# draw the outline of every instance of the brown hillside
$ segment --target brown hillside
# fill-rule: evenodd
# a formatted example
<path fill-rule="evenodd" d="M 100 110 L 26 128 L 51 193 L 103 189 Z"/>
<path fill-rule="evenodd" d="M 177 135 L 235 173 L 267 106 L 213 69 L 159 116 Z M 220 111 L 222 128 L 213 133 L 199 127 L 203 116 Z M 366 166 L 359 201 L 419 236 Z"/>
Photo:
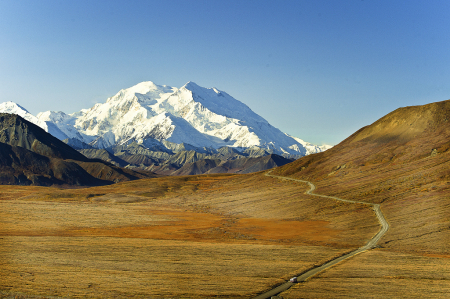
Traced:
<path fill-rule="evenodd" d="M 440 298 L 450 290 L 449 276 L 436 276 L 431 273 L 442 274 L 448 271 L 450 254 L 449 244 L 450 236 L 450 100 L 426 105 L 401 108 L 396 110 L 370 125 L 361 129 L 333 148 L 325 152 L 305 157 L 276 169 L 273 174 L 296 177 L 312 181 L 316 184 L 318 193 L 354 200 L 379 203 L 391 227 L 380 243 L 380 249 L 359 256 L 318 276 L 311 283 L 299 285 L 283 294 L 283 298 L 329 298 L 330 290 L 340 289 L 332 298 L 372 298 L 374 293 L 386 298 L 422 297 Z"/>
<path fill-rule="evenodd" d="M 359 130 L 339 144 L 325 152 L 304 157 L 278 169 L 276 173 L 298 177 L 309 178 L 320 181 L 338 173 L 369 170 L 371 165 L 384 166 L 392 166 L 419 160 L 434 155 L 446 153 L 450 148 L 450 100 L 421 106 L 406 107 L 398 109 L 370 125 Z"/>
<path fill-rule="evenodd" d="M 442 136 L 443 131 L 449 134 L 450 106 L 450 100 L 446 101 L 420 106 L 416 106 L 400 108 L 390 113 L 369 126 L 358 132 L 349 142 L 354 143 L 360 141 L 370 142 L 387 143 L 393 141 L 399 143 L 406 143 L 420 136 L 425 133 L 433 135 L 437 133 Z"/>

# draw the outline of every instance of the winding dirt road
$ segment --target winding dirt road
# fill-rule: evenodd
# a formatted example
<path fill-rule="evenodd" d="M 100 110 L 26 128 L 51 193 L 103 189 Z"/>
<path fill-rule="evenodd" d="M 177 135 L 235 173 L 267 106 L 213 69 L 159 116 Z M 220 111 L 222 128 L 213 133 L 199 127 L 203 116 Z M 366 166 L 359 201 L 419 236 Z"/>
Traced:
<path fill-rule="evenodd" d="M 305 194 L 346 202 L 360 204 L 371 205 L 381 225 L 381 227 L 377 234 L 365 245 L 356 250 L 330 261 L 320 266 L 310 270 L 297 277 L 297 282 L 304 282 L 309 278 L 331 267 L 344 260 L 370 249 L 374 248 L 380 239 L 389 229 L 389 225 L 384 217 L 379 204 L 375 204 L 357 201 L 342 199 L 337 197 L 315 194 L 313 192 L 316 188 L 314 184 L 308 181 L 300 180 L 281 176 L 271 175 L 271 170 L 264 175 L 284 180 L 290 180 L 309 184 L 310 188 Z M 254 298 L 255 299 L 264 299 L 269 298 L 289 289 L 294 283 L 289 281 L 269 291 Z"/>

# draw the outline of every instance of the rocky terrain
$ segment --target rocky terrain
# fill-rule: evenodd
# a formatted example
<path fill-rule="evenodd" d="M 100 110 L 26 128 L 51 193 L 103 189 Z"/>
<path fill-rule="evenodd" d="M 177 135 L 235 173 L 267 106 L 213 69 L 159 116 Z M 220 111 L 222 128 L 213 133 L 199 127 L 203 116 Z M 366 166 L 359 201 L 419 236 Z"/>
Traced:
<path fill-rule="evenodd" d="M 141 178 L 154 177 L 154 174 L 147 172 L 138 172 L 121 168 L 97 159 L 89 159 L 63 142 L 46 132 L 41 128 L 17 115 L 0 113 L 0 163 L 1 168 L 0 179 L 0 184 L 41 185 L 48 186 L 53 184 L 86 186 L 110 184 L 115 182 L 131 180 Z"/>
<path fill-rule="evenodd" d="M 247 173 L 265 170 L 292 162 L 293 158 L 287 158 L 258 149 L 253 151 L 249 150 L 244 152 L 240 152 L 230 147 L 222 147 L 217 150 L 205 150 L 193 149 L 188 145 L 180 144 L 173 148 L 173 151 L 152 151 L 135 142 L 126 146 L 120 146 L 109 149 L 79 149 L 79 152 L 88 157 L 94 159 L 100 159 L 124 168 L 149 171 L 162 175 L 187 175 L 209 173 Z"/>

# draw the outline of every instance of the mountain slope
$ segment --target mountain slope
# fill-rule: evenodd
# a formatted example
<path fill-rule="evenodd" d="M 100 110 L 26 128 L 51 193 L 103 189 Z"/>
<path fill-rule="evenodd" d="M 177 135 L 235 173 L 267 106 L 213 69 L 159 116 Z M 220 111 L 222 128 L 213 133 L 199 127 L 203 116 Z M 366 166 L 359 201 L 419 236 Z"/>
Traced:
<path fill-rule="evenodd" d="M 206 173 L 211 169 L 217 167 L 222 161 L 218 159 L 201 159 L 203 160 L 194 161 L 196 162 L 187 163 L 181 167 L 181 168 L 176 171 L 171 174 L 173 175 L 197 175 Z"/>
<path fill-rule="evenodd" d="M 41 128 L 17 115 L 13 114 L 0 113 L 0 142 L 9 144 L 13 146 L 19 146 L 45 156 L 63 159 L 71 159 L 83 161 L 87 160 L 87 158 L 66 144 L 46 132 Z"/>
<path fill-rule="evenodd" d="M 85 156 L 91 159 L 99 159 L 120 167 L 124 167 L 129 164 L 127 162 L 112 154 L 104 149 L 80 149 L 79 152 Z"/>
<path fill-rule="evenodd" d="M 398 250 L 424 253 L 433 252 L 440 254 L 448 254 L 447 241 L 450 237 L 446 215 L 450 214 L 450 100 L 426 105 L 400 108 L 394 111 L 370 125 L 359 130 L 345 140 L 328 151 L 304 157 L 292 163 L 275 169 L 273 173 L 277 175 L 289 176 L 313 181 L 318 187 L 319 193 L 348 199 L 380 203 L 391 227 L 381 246 Z"/>
<path fill-rule="evenodd" d="M 76 163 L 54 158 L 50 158 L 36 153 L 19 146 L 13 146 L 0 142 L 0 184 L 13 185 L 38 185 L 49 186 L 55 184 L 82 185 L 87 186 L 108 184 L 108 181 L 102 181 L 89 175 L 85 170 Z"/>
<path fill-rule="evenodd" d="M 304 157 L 290 164 L 277 168 L 272 172 L 277 175 L 288 176 L 311 181 L 317 186 L 315 193 L 334 196 L 341 198 L 380 204 L 383 212 L 390 226 L 389 230 L 379 243 L 379 247 L 357 257 L 318 276 L 300 289 L 293 289 L 280 295 L 284 298 L 306 298 L 329 297 L 323 289 L 324 284 L 329 285 L 328 290 L 339 290 L 341 297 L 350 298 L 360 297 L 362 289 L 370 295 L 374 293 L 386 298 L 418 296 L 417 292 L 421 293 L 421 297 L 441 297 L 449 287 L 448 279 L 442 280 L 442 276 L 429 276 L 431 272 L 444 273 L 425 266 L 431 263 L 446 264 L 449 256 L 448 243 L 450 239 L 449 217 L 450 211 L 450 100 L 426 105 L 400 108 L 381 118 L 372 124 L 359 130 L 345 140 L 328 151 Z M 358 269 L 358 288 L 355 288 L 355 269 Z M 415 291 L 418 284 L 425 286 L 422 290 Z"/>
<path fill-rule="evenodd" d="M 284 165 L 293 161 L 292 159 L 289 159 L 273 154 L 261 157 L 243 157 L 232 160 L 225 161 L 215 158 L 206 158 L 186 163 L 180 168 L 172 173 L 170 175 L 196 175 L 205 173 L 209 174 L 218 173 L 248 173 L 261 171 Z"/>
<path fill-rule="evenodd" d="M 0 113 L 0 142 L 1 148 L 0 155 L 2 182 L 6 184 L 24 184 L 45 185 L 58 184 L 81 185 L 102 185 L 120 181 L 151 177 L 155 176 L 149 172 L 138 172 L 119 168 L 100 160 L 93 160 L 89 159 L 68 145 L 43 130 L 43 129 L 15 114 Z"/>
<path fill-rule="evenodd" d="M 287 167 L 283 168 L 283 173 L 287 175 L 309 176 L 313 179 L 324 179 L 330 177 L 330 172 L 334 174 L 340 170 L 348 171 L 358 169 L 364 170 L 372 165 L 392 166 L 415 161 L 428 157 L 433 153 L 446 153 L 450 145 L 450 100 L 426 105 L 400 108 L 392 112 L 370 125 L 360 129 L 342 142 L 325 152 L 301 158 Z"/>
<path fill-rule="evenodd" d="M 53 136 L 61 140 L 68 138 L 66 134 L 62 131 L 59 128 L 56 124 L 50 121 L 42 120 L 28 112 L 25 108 L 13 102 L 5 102 L 0 104 L 0 113 L 16 114 L 22 117 L 28 121 L 40 127 Z"/>

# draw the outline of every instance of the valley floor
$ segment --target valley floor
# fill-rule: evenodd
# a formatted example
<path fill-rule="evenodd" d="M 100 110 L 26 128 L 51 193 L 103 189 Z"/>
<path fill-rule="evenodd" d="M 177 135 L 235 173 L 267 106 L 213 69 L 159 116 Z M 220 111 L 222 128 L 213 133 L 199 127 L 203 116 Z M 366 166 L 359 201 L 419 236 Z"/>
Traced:
<path fill-rule="evenodd" d="M 7 186 L 0 187 L 0 298 L 131 298 L 251 298 L 311 268 L 364 245 L 379 231 L 380 225 L 370 206 L 336 201 L 303 194 L 310 187 L 306 184 L 268 177 L 261 173 L 247 175 L 212 175 L 147 179 L 116 184 L 111 186 L 77 189 Z M 382 202 L 382 209 L 391 227 L 376 248 L 346 260 L 281 294 L 285 298 L 446 298 L 450 292 L 450 256 L 448 252 L 448 196 L 440 191 L 425 192 L 421 186 L 419 192 L 403 195 L 401 199 Z M 319 181 L 317 193 L 336 184 Z M 328 195 L 343 196 L 334 191 L 329 188 Z M 360 199 L 358 188 L 355 197 Z"/>
<path fill-rule="evenodd" d="M 361 205 L 335 202 L 305 195 L 308 185 L 294 182 L 285 182 L 258 174 L 244 176 L 216 175 L 150 179 L 117 184 L 113 186 L 71 190 L 52 188 L 2 186 L 0 205 L 0 286 L 2 297 L 22 294 L 26 297 L 45 296 L 80 298 L 208 298 L 250 298 L 308 269 L 365 244 L 380 228 L 372 209 Z"/>

